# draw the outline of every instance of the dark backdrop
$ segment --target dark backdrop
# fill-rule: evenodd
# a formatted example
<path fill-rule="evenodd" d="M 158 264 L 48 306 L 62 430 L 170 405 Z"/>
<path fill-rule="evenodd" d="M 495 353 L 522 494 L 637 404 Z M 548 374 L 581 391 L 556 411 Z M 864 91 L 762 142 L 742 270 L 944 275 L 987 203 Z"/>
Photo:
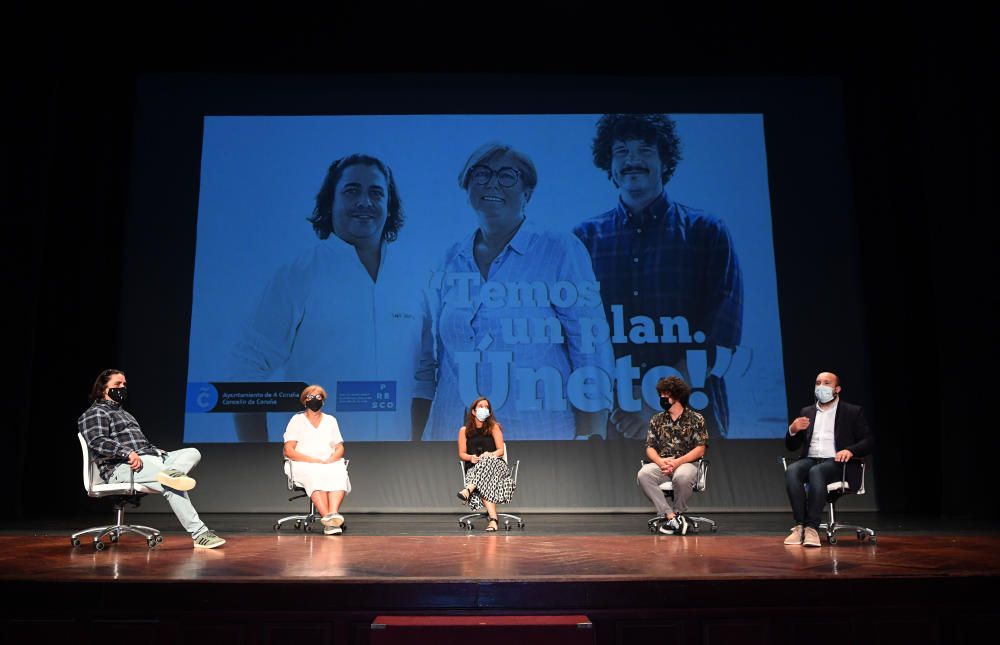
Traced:
<path fill-rule="evenodd" d="M 991 422 L 994 290 L 987 191 L 992 175 L 995 104 L 988 102 L 997 69 L 986 51 L 996 11 L 964 16 L 958 9 L 894 12 L 847 7 L 786 13 L 748 2 L 735 11 L 715 7 L 700 16 L 670 7 L 600 15 L 547 13 L 504 4 L 433 16 L 421 8 L 369 12 L 328 6 L 323 12 L 261 16 L 240 5 L 209 15 L 192 7 L 162 14 L 73 15 L 17 5 L 7 26 L 3 165 L 5 314 L 7 444 L 13 447 L 8 519 L 88 508 L 80 493 L 78 448 L 71 436 L 95 373 L 120 361 L 122 290 L 137 82 L 144 72 L 305 74 L 447 72 L 513 75 L 592 74 L 635 76 L 827 75 L 842 82 L 860 276 L 844 276 L 841 265 L 809 262 L 808 244 L 824 244 L 824 223 L 802 212 L 802 222 L 779 233 L 775 246 L 802 245 L 793 267 L 779 265 L 779 294 L 813 294 L 818 304 L 844 284 L 860 284 L 866 313 L 854 325 L 832 328 L 811 310 L 781 312 L 785 345 L 814 348 L 806 355 L 785 355 L 790 414 L 802 403 L 801 389 L 851 347 L 867 346 L 871 371 L 866 395 L 879 444 L 878 491 L 882 511 L 997 518 L 997 504 L 987 482 L 996 443 Z"/>

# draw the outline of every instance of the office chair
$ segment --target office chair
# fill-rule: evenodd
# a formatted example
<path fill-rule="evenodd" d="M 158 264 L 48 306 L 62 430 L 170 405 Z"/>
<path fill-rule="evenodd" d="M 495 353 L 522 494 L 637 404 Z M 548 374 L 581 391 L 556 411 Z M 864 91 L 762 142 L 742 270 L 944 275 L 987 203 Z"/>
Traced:
<path fill-rule="evenodd" d="M 313 523 L 322 518 L 316 511 L 315 505 L 302 486 L 295 480 L 293 470 L 294 461 L 285 457 L 284 462 L 284 469 L 287 479 L 287 489 L 296 494 L 288 498 L 289 502 L 305 497 L 309 500 L 309 510 L 307 514 L 295 514 L 279 519 L 272 527 L 274 531 L 279 531 L 284 523 L 294 521 L 294 529 L 299 530 L 303 529 L 307 532 L 313 532 Z M 349 467 L 350 459 L 344 459 L 345 467 Z M 346 522 L 340 527 L 346 531 Z"/>
<path fill-rule="evenodd" d="M 709 463 L 707 459 L 701 458 L 695 463 L 698 472 L 693 484 L 694 492 L 703 492 L 706 488 Z M 700 532 L 700 524 L 707 524 L 712 532 L 716 532 L 718 527 L 715 521 L 703 516 L 693 516 L 683 512 L 684 517 L 688 520 L 690 527 L 689 531 Z M 664 515 L 658 515 L 648 520 L 647 525 L 650 531 L 655 533 L 666 519 Z M 658 486 L 666 499 L 673 499 L 673 480 L 668 480 Z M 642 466 L 652 462 L 641 459 Z"/>
<path fill-rule="evenodd" d="M 104 483 L 86 440 L 82 434 L 78 433 L 83 459 L 83 484 L 88 496 L 94 498 L 108 497 L 112 499 L 116 515 L 115 524 L 88 528 L 70 535 L 73 548 L 81 545 L 80 536 L 94 534 L 93 542 L 95 550 L 102 551 L 107 547 L 102 538 L 108 535 L 110 543 L 117 543 L 123 533 L 134 533 L 146 539 L 148 547 L 152 549 L 164 540 L 159 530 L 150 527 L 139 525 L 129 525 L 124 523 L 125 505 L 130 504 L 138 508 L 142 497 L 148 494 L 156 494 L 160 492 L 141 484 L 134 484 L 134 472 L 130 471 L 130 479 L 128 483 Z"/>
<path fill-rule="evenodd" d="M 839 523 L 836 518 L 836 503 L 841 497 L 851 494 L 864 495 L 865 491 L 864 485 L 865 477 L 865 461 L 861 459 L 853 459 L 843 463 L 841 480 L 833 482 L 827 485 L 826 499 L 828 506 L 828 522 L 820 523 L 820 529 L 825 530 L 827 538 L 829 544 L 833 545 L 837 543 L 836 531 L 849 530 L 854 531 L 858 540 L 862 541 L 867 537 L 870 543 L 875 544 L 877 540 L 875 530 L 866 527 Z M 787 471 L 788 465 L 793 461 L 782 456 L 781 461 L 784 470 Z M 848 465 L 853 466 L 851 475 L 860 473 L 859 477 L 849 476 Z M 804 485 L 808 488 L 808 482 Z"/>
<path fill-rule="evenodd" d="M 469 513 L 459 518 L 458 522 L 460 527 L 471 531 L 474 527 L 472 520 L 481 518 L 486 520 L 489 516 L 488 511 L 484 510 L 476 513 Z M 511 522 L 515 522 L 519 529 L 523 529 L 525 525 L 521 517 L 509 513 L 501 512 L 498 508 L 497 519 L 503 521 L 504 530 L 511 530 Z M 513 469 L 509 467 L 508 455 L 510 446 L 509 442 L 504 442 L 504 452 L 501 458 L 507 464 L 510 469 L 511 477 L 516 486 L 519 467 L 519 460 L 516 460 Z M 465 462 L 460 460 L 459 461 L 462 485 L 465 486 Z"/>

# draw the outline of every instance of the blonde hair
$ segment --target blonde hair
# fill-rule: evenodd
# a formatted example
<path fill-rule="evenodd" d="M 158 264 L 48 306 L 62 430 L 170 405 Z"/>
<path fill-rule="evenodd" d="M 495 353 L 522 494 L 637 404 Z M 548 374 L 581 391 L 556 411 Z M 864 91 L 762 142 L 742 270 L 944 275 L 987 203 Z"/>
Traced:
<path fill-rule="evenodd" d="M 327 393 L 323 387 L 315 384 L 305 387 L 300 396 L 300 402 L 304 407 L 306 402 L 306 397 L 312 394 L 321 394 L 325 402 L 328 398 Z"/>

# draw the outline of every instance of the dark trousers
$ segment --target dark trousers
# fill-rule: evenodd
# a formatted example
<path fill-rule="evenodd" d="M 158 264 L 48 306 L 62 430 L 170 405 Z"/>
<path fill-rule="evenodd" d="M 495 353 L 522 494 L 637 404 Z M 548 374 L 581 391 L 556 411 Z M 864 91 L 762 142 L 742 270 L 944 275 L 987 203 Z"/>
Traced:
<path fill-rule="evenodd" d="M 833 458 L 807 458 L 797 459 L 786 468 L 786 487 L 794 518 L 796 524 L 818 529 L 821 522 L 822 512 L 826 501 L 828 484 L 841 480 L 843 473 L 843 464 L 836 463 Z"/>

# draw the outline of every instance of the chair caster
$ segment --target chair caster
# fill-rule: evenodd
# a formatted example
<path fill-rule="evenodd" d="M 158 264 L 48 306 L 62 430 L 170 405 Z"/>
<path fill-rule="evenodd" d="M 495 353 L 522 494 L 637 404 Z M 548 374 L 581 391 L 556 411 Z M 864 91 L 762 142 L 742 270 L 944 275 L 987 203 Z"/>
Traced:
<path fill-rule="evenodd" d="M 518 522 L 518 528 L 522 530 L 524 529 L 525 525 L 526 524 L 522 521 L 520 522 Z"/>
<path fill-rule="evenodd" d="M 109 536 L 111 544 L 112 543 L 117 543 L 119 540 L 119 535 L 117 534 L 112 534 Z"/>
<path fill-rule="evenodd" d="M 837 543 L 837 539 L 836 535 L 830 534 L 828 534 L 828 543 L 832 545 L 833 545 Z"/>
<path fill-rule="evenodd" d="M 306 532 L 310 532 L 310 534 L 313 530 L 313 528 L 312 524 L 307 524 L 306 526 L 305 524 L 304 531 Z"/>
<path fill-rule="evenodd" d="M 155 535 L 155 539 L 157 544 L 161 544 L 162 543 L 164 539 L 162 535 L 158 533 Z"/>
<path fill-rule="evenodd" d="M 504 525 L 504 527 L 506 531 L 510 531 L 511 529 L 511 527 L 510 520 L 505 520 Z"/>
<path fill-rule="evenodd" d="M 294 527 L 297 530 L 301 530 L 302 528 L 302 523 L 300 520 L 296 520 Z"/>
<path fill-rule="evenodd" d="M 155 537 L 150 537 L 152 538 L 147 539 L 147 544 L 149 548 L 150 549 L 151 549 L 155 548 L 158 544 L 158 543 Z"/>
<path fill-rule="evenodd" d="M 869 543 L 872 544 L 876 544 L 877 541 L 876 536 L 872 535 L 869 539 Z"/>
<path fill-rule="evenodd" d="M 71 538 L 71 546 L 76 547 L 80 546 L 81 542 L 78 538 Z"/>
<path fill-rule="evenodd" d="M 280 523 L 275 523 L 272 527 L 274 531 L 279 531 L 281 527 Z"/>
<path fill-rule="evenodd" d="M 103 542 L 99 540 L 95 540 L 94 547 L 96 552 L 97 551 L 103 551 L 106 547 L 106 546 Z"/>
<path fill-rule="evenodd" d="M 714 525 L 711 525 L 710 530 L 712 533 L 717 532 L 718 527 L 716 524 L 712 524 Z"/>

